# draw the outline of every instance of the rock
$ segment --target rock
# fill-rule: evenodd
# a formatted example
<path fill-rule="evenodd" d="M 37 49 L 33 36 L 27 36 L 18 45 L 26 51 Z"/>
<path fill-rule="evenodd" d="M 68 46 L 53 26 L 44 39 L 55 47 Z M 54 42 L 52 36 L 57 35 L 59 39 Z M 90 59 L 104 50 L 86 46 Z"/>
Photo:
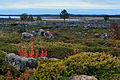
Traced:
<path fill-rule="evenodd" d="M 5 60 L 5 61 L 17 69 L 17 70 L 24 71 L 28 69 L 32 69 L 37 67 L 38 61 L 37 59 L 30 57 L 19 56 L 13 53 L 10 53 L 6 55 Z"/>
<path fill-rule="evenodd" d="M 24 32 L 23 34 L 22 32 L 22 39 L 30 38 L 34 36 L 33 34 L 28 33 Z"/>
<path fill-rule="evenodd" d="M 78 35 L 81 37 L 84 35 L 80 32 L 78 32 Z"/>
<path fill-rule="evenodd" d="M 36 36 L 38 34 L 34 31 L 33 31 L 30 33 L 34 35 L 32 36 Z"/>
<path fill-rule="evenodd" d="M 106 33 L 103 34 L 99 37 L 105 39 L 110 38 L 110 35 Z"/>
<path fill-rule="evenodd" d="M 72 76 L 68 78 L 71 80 L 99 80 L 93 76 L 81 75 L 77 75 L 79 76 Z"/>
<path fill-rule="evenodd" d="M 91 30 L 86 31 L 89 33 L 90 31 Z"/>
<path fill-rule="evenodd" d="M 45 60 L 49 58 L 46 57 L 41 57 L 41 59 Z"/>
<path fill-rule="evenodd" d="M 51 60 L 59 60 L 56 58 L 48 58 Z"/>
<path fill-rule="evenodd" d="M 94 34 L 96 31 L 96 29 L 93 29 Z"/>
<path fill-rule="evenodd" d="M 38 36 L 44 36 L 45 31 L 42 29 L 40 29 L 38 33 Z"/>
<path fill-rule="evenodd" d="M 46 31 L 44 34 L 44 36 L 52 38 L 54 38 L 53 33 L 52 35 L 50 31 Z"/>
<path fill-rule="evenodd" d="M 93 35 L 97 38 L 99 38 L 101 36 L 97 33 L 96 33 Z"/>
<path fill-rule="evenodd" d="M 55 32 L 54 34 L 58 36 L 61 35 L 59 33 Z"/>
<path fill-rule="evenodd" d="M 88 28 L 84 28 L 85 31 L 88 31 L 90 29 Z"/>
<path fill-rule="evenodd" d="M 60 28 L 58 27 L 60 26 L 55 26 L 56 29 Z"/>

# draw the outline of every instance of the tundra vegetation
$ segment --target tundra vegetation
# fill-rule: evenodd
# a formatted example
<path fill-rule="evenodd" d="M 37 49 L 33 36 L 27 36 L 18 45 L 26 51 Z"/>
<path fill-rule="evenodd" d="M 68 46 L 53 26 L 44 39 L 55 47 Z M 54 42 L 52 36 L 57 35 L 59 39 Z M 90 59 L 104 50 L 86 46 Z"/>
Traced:
<path fill-rule="evenodd" d="M 37 22 L 32 20 L 26 21 L 25 22 L 27 14 L 24 14 L 20 16 L 22 20 L 25 21 L 24 24 L 18 23 L 20 22 L 15 21 L 14 24 L 20 25 L 23 27 L 14 27 L 17 25 L 13 25 L 13 23 L 3 27 L 0 27 L 0 79 L 7 80 L 22 80 L 20 79 L 29 80 L 68 80 L 70 76 L 83 75 L 95 76 L 97 79 L 102 80 L 119 80 L 120 78 L 120 41 L 119 36 L 118 29 L 117 25 L 112 23 L 112 27 L 92 27 L 92 25 L 87 25 L 87 27 L 82 25 L 76 25 L 78 26 L 70 25 L 62 25 L 58 28 L 55 26 L 52 27 L 47 25 L 34 27 L 27 27 L 24 25 Z M 39 60 L 38 65 L 36 69 L 26 70 L 28 71 L 21 72 L 17 70 L 12 66 L 5 62 L 5 55 L 9 53 L 14 53 L 21 56 L 32 57 L 33 57 Z M 22 39 L 22 33 L 25 32 L 30 32 L 34 31 L 38 32 L 40 29 L 44 29 L 46 31 L 50 30 L 49 31 L 53 34 L 55 38 L 51 38 L 42 36 L 35 36 L 30 38 Z M 57 60 L 50 60 L 48 59 L 44 60 L 40 57 L 57 58 Z M 99 37 L 106 32 L 106 34 L 104 38 Z M 28 18 L 33 19 L 31 14 Z M 41 20 L 40 17 L 38 16 L 39 19 L 36 20 Z M 90 21 L 96 23 L 96 25 L 98 24 L 94 21 Z M 106 35 L 110 33 L 110 36 Z M 59 21 L 53 21 L 55 22 L 53 23 L 57 22 Z M 83 23 L 83 24 L 87 22 L 87 21 Z M 66 23 L 68 22 L 67 20 Z M 104 22 L 107 23 L 109 22 Z"/>

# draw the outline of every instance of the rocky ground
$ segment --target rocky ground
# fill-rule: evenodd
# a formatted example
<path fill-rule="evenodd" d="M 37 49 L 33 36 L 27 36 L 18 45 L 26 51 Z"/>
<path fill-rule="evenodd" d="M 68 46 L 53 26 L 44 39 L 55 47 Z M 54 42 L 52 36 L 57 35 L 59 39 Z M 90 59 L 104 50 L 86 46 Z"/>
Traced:
<path fill-rule="evenodd" d="M 12 21 L 1 22 L 0 27 L 0 49 L 2 55 L 4 51 L 6 54 L 0 57 L 1 65 L 0 69 L 1 73 L 0 72 L 1 77 L 5 77 L 5 79 L 8 72 L 9 70 L 13 75 L 15 79 L 15 75 L 18 78 L 23 76 L 21 72 L 19 71 L 23 71 L 27 68 L 28 69 L 33 69 L 37 64 L 37 60 L 39 63 L 39 61 L 41 57 L 41 50 L 46 51 L 47 49 L 47 58 L 49 63 L 49 59 L 51 60 L 64 59 L 75 54 L 75 53 L 100 52 L 105 52 L 105 54 L 111 53 L 109 54 L 118 58 L 120 57 L 119 51 L 120 44 L 120 40 L 111 39 L 111 38 L 113 34 L 113 29 L 110 28 L 110 22 L 114 20 L 109 21 L 99 20 L 89 20 L 87 21 L 76 21 L 78 22 L 67 21 L 65 25 L 64 25 L 62 21 L 36 21 L 32 22 Z M 102 80 L 103 78 L 97 75 L 97 76 L 90 71 L 91 75 L 86 71 L 87 67 L 85 70 L 86 72 L 83 74 L 78 72 L 77 74 L 72 75 L 72 69 L 75 70 L 72 68 L 70 68 L 70 74 L 66 73 L 68 74 L 71 80 L 85 80 L 84 77 L 87 80 L 97 80 L 96 78 L 98 78 L 98 79 Z M 38 60 L 34 58 L 29 58 L 18 56 L 18 51 L 22 42 L 23 47 L 25 45 L 28 52 L 31 48 L 32 47 L 31 42 L 33 42 L 33 49 L 36 54 L 36 52 L 37 48 L 39 53 L 38 58 Z M 52 64 L 48 64 L 48 67 L 41 67 L 47 64 L 43 64 L 42 62 L 40 63 L 44 65 L 40 66 L 38 62 L 39 67 L 50 70 L 49 69 L 50 66 L 52 70 L 54 73 L 54 68 Z M 40 78 L 42 76 L 38 76 L 37 72 L 39 73 L 40 72 L 44 73 L 40 75 L 45 75 L 45 74 L 43 70 L 42 72 L 38 67 L 34 74 L 37 74 L 35 77 L 39 77 Z M 66 65 L 59 64 L 63 66 L 61 67 L 58 66 L 58 70 L 60 69 L 64 69 L 69 70 L 63 67 L 68 66 L 65 64 Z M 109 76 L 107 75 L 109 74 L 105 74 L 102 76 L 106 79 L 105 75 Z M 115 20 L 113 21 L 115 22 L 119 22 L 119 20 Z M 57 73 L 61 75 L 61 72 L 57 71 L 59 72 Z M 49 73 L 53 76 L 55 74 Z M 94 69 L 89 66 L 88 68 Z M 46 61 L 42 61 L 46 63 L 48 62 Z M 57 67 L 57 62 L 55 62 L 55 63 Z M 91 77 L 93 76 L 97 77 L 95 78 Z M 8 54 L 9 53 L 15 53 L 13 54 Z M 92 79 L 87 79 L 88 78 L 94 78 Z M 41 44 L 42 46 L 44 48 L 41 48 Z M 73 64 L 77 66 L 79 65 L 75 64 Z M 65 80 L 65 75 L 63 75 Z M 22 62 L 22 65 L 19 63 Z M 43 59 L 47 59 L 45 58 L 43 57 Z M 9 56 L 14 55 L 11 57 Z M 55 61 L 51 62 L 54 63 L 54 62 Z M 60 61 L 59 61 L 59 62 L 63 63 Z M 101 68 L 102 67 L 98 68 L 101 69 Z M 117 74 L 120 72 L 116 73 Z"/>

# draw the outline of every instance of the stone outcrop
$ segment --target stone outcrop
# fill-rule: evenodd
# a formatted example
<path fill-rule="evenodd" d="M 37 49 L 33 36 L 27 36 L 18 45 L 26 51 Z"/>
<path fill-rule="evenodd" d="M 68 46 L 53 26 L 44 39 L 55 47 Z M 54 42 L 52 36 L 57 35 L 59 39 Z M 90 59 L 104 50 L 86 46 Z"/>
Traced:
<path fill-rule="evenodd" d="M 37 67 L 38 61 L 37 59 L 30 57 L 19 56 L 13 53 L 10 53 L 6 55 L 5 60 L 5 61 L 17 69 L 17 70 L 24 71 L 28 69 L 32 69 Z"/>
<path fill-rule="evenodd" d="M 93 76 L 81 75 L 77 75 L 79 76 L 72 76 L 68 78 L 71 80 L 99 80 Z"/>
<path fill-rule="evenodd" d="M 36 36 L 40 36 L 40 37 L 44 36 L 50 38 L 54 38 L 53 34 L 49 31 L 45 31 L 42 29 L 41 28 L 38 32 L 38 33 L 34 31 L 30 32 L 31 33 L 25 32 L 23 32 L 22 35 L 22 39 L 30 38 Z"/>

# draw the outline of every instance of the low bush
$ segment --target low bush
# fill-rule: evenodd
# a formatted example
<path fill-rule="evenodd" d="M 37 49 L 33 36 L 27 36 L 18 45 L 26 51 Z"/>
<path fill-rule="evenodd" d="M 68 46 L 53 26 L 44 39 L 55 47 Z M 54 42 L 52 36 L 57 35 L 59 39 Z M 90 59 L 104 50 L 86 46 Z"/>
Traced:
<path fill-rule="evenodd" d="M 71 56 L 67 58 L 64 60 L 59 60 L 61 61 L 57 60 L 56 61 L 52 60 L 40 60 L 36 71 L 34 73 L 34 77 L 36 80 L 39 79 L 51 80 L 55 79 L 55 80 L 63 78 L 67 78 L 71 76 L 80 75 L 84 75 L 82 74 L 87 75 L 94 76 L 99 79 L 107 79 L 107 80 L 111 79 L 111 76 L 113 76 L 114 78 L 114 74 L 119 74 L 120 72 L 120 61 L 117 57 L 113 57 L 113 56 L 100 53 L 81 53 L 74 56 Z M 118 77 L 118 75 L 115 75 L 116 76 Z"/>
<path fill-rule="evenodd" d="M 70 73 L 72 70 L 72 73 L 74 73 L 78 75 L 84 74 L 87 75 L 92 75 L 98 78 L 98 79 L 102 78 L 107 79 L 109 79 L 109 77 L 116 73 L 119 73 L 120 71 L 120 61 L 117 57 L 113 57 L 113 56 L 100 53 L 81 53 L 79 54 L 75 55 L 77 56 L 71 56 L 63 62 L 66 64 L 64 65 L 68 66 L 68 69 L 67 69 Z"/>
<path fill-rule="evenodd" d="M 41 60 L 40 58 L 37 69 L 34 73 L 34 79 L 37 80 L 56 80 L 60 78 L 62 78 L 62 76 L 65 76 L 66 70 L 66 66 L 63 65 L 62 62 L 63 64 L 62 60 Z"/>
<path fill-rule="evenodd" d="M 26 29 L 24 28 L 19 29 L 17 32 L 20 33 L 26 32 Z"/>

